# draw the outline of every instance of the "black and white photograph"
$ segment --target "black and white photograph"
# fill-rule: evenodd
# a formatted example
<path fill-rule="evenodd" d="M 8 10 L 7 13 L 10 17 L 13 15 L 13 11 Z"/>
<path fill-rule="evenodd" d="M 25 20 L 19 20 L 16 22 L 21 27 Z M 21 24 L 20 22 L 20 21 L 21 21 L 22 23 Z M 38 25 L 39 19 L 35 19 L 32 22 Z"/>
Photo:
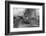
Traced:
<path fill-rule="evenodd" d="M 13 27 L 15 28 L 19 28 L 32 27 L 39 27 L 39 9 L 26 8 L 13 8 L 13 25 L 14 23 Z"/>
<path fill-rule="evenodd" d="M 12 34 L 10 35 L 15 34 L 24 34 L 33 33 L 31 34 L 36 33 L 44 33 L 44 3 L 40 3 L 28 2 L 16 2 L 8 1 L 10 2 L 5 2 L 6 4 L 5 3 L 6 9 L 6 14 L 5 12 L 6 16 L 5 15 L 6 19 L 6 26 L 5 24 L 6 28 L 6 36 L 8 34 Z"/>

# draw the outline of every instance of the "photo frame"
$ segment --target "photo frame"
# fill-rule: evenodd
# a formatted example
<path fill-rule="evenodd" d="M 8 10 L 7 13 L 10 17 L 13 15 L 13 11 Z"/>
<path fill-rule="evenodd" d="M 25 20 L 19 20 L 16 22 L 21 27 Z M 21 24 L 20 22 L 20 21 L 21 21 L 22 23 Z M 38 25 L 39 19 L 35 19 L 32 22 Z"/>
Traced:
<path fill-rule="evenodd" d="M 29 34 L 40 33 L 44 33 L 45 29 L 44 30 L 45 20 L 45 10 L 44 6 L 45 4 L 44 3 L 34 2 L 22 2 L 18 1 L 20 2 L 16 1 L 5 1 L 5 35 L 12 35 L 25 34 Z"/>

